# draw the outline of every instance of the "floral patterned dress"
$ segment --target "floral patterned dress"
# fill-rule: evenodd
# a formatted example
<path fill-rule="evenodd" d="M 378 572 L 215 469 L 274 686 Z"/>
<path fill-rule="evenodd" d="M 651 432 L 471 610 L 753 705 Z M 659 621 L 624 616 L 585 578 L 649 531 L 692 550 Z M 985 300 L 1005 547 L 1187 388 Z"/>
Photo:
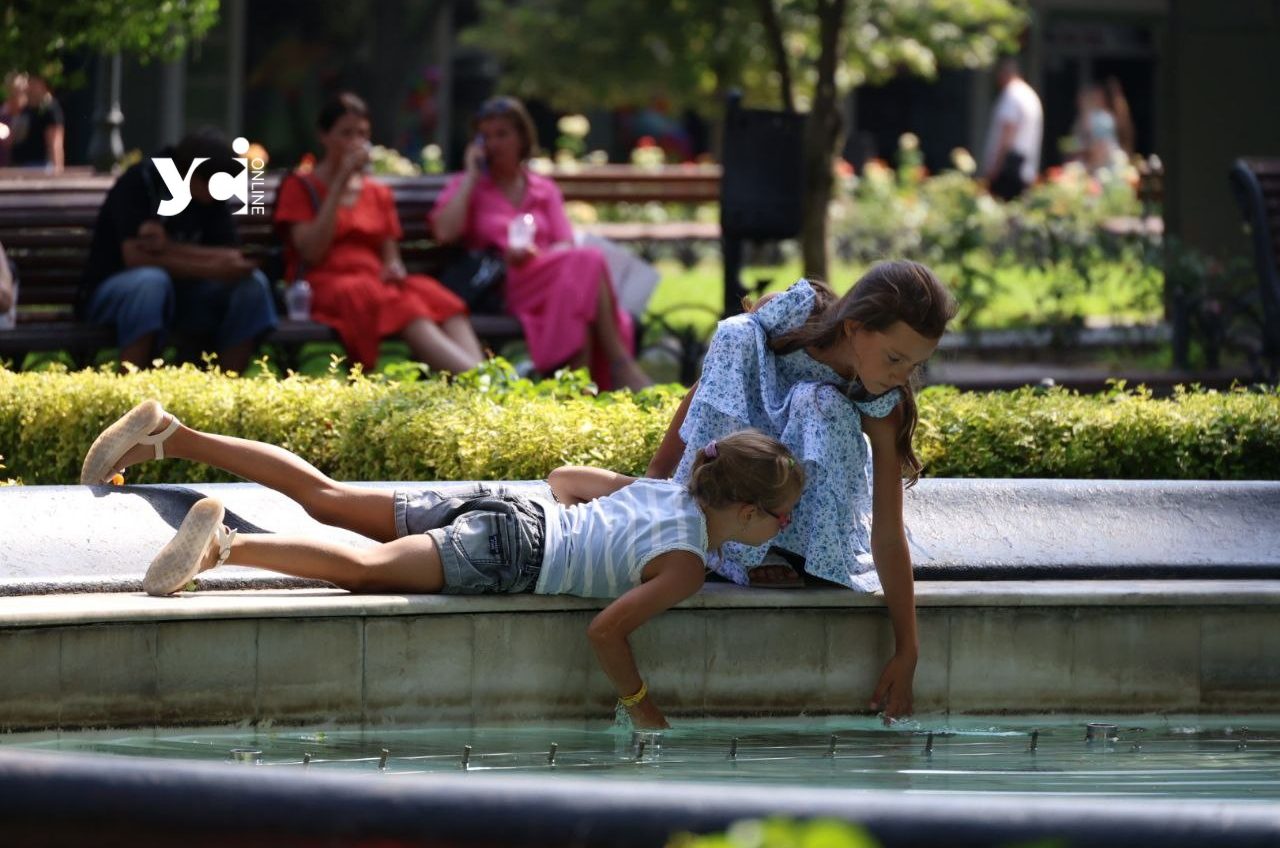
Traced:
<path fill-rule="evenodd" d="M 709 563 L 713 570 L 739 584 L 747 584 L 747 569 L 760 565 L 769 547 L 776 546 L 803 556 L 807 573 L 864 592 L 880 589 L 870 552 L 871 482 L 870 446 L 860 424 L 863 416 L 883 418 L 902 400 L 898 389 L 864 401 L 851 400 L 846 393 L 851 386 L 831 368 L 800 350 L 781 356 L 768 349 L 767 340 L 804 324 L 814 309 L 815 293 L 803 278 L 782 294 L 767 301 L 757 312 L 733 317 L 720 322 L 705 359 L 701 379 L 679 434 L 686 447 L 674 477 L 687 484 L 697 453 L 710 441 L 746 427 L 755 428 L 783 442 L 804 465 L 807 483 L 789 526 L 766 546 L 752 547 L 730 542 Z"/>

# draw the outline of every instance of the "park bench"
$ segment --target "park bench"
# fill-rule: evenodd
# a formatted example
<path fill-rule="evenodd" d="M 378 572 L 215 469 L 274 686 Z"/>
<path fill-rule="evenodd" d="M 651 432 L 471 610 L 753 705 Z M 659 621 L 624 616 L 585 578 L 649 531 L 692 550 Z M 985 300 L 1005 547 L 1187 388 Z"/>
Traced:
<path fill-rule="evenodd" d="M 1254 265 L 1257 277 L 1260 308 L 1248 310 L 1247 314 L 1258 323 L 1261 331 L 1260 349 L 1256 353 L 1265 364 L 1267 381 L 1276 382 L 1280 377 L 1280 158 L 1243 158 L 1236 161 L 1229 175 L 1231 187 L 1240 206 L 1252 244 Z"/>
<path fill-rule="evenodd" d="M 0 357 L 20 365 L 27 352 L 66 351 L 77 365 L 90 363 L 98 350 L 115 346 L 112 329 L 75 321 L 74 303 L 99 207 L 114 180 L 108 176 L 75 174 L 67 177 L 0 181 L 0 242 L 17 268 L 20 281 L 19 322 L 16 329 L 0 332 Z M 595 204 L 655 201 L 693 203 L 716 202 L 719 189 L 719 169 L 712 166 L 645 171 L 619 166 L 605 166 L 554 175 L 568 199 Z M 382 177 L 392 189 L 404 231 L 402 251 L 407 266 L 415 272 L 438 273 L 457 252 L 432 243 L 425 219 L 448 179 L 447 174 L 416 177 Z M 605 224 L 587 228 L 600 235 L 631 242 L 715 238 L 697 225 Z M 312 322 L 283 320 L 266 341 L 285 365 L 292 365 L 302 343 L 337 339 L 331 328 Z M 240 234 L 248 256 L 267 264 L 279 246 L 268 216 L 238 218 Z M 472 321 L 478 335 L 493 347 L 520 336 L 519 322 L 507 315 L 475 314 Z M 267 178 L 268 205 L 273 204 L 279 173 Z"/>

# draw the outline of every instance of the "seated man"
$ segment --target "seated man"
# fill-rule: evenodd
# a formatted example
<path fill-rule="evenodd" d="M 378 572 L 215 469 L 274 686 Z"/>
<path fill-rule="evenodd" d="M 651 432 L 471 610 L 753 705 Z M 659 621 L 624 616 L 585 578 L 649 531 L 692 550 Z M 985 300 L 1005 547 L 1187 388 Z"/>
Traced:
<path fill-rule="evenodd" d="M 234 160 L 229 144 L 216 131 L 204 130 L 186 136 L 176 148 L 162 153 L 172 158 L 178 176 L 186 178 L 196 158 L 207 159 L 190 174 L 190 203 L 174 216 L 159 215 L 160 200 L 172 197 L 153 158 L 127 169 L 110 189 L 98 216 L 78 301 L 81 320 L 115 326 L 121 360 L 144 368 L 161 351 L 170 330 L 182 339 L 184 351 L 217 351 L 219 364 L 227 371 L 244 372 L 261 337 L 275 327 L 277 318 L 268 278 L 239 251 L 237 234 L 227 202 L 215 200 L 208 189 L 211 176 L 222 171 L 234 175 L 244 167 Z"/>

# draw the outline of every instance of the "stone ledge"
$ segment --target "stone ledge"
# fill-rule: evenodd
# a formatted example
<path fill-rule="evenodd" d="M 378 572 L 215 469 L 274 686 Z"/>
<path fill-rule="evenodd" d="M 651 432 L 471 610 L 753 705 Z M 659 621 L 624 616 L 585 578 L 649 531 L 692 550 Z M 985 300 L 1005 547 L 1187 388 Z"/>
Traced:
<path fill-rule="evenodd" d="M 923 583 L 954 581 L 1097 579 L 1280 579 L 1280 482 L 1060 480 L 972 480 L 930 478 L 906 492 L 903 512 L 917 578 Z M 284 496 L 252 484 L 195 484 L 188 486 L 82 487 L 78 486 L 0 487 L 0 514 L 24 530 L 8 536 L 0 550 L 0 595 L 77 591 L 136 591 L 147 562 L 171 536 L 193 502 L 203 495 L 217 495 L 228 505 L 228 523 L 244 533 L 285 533 L 354 544 L 373 544 L 355 534 L 318 524 Z M 304 585 L 261 570 L 227 567 L 207 576 L 204 585 L 224 590 Z M 369 483 L 379 489 L 425 485 L 418 483 Z"/>
<path fill-rule="evenodd" d="M 96 593 L 0 597 L 0 629 L 202 619 L 329 618 L 572 612 L 603 609 L 608 599 L 526 595 L 467 597 L 428 595 L 355 595 L 336 589 L 305 588 L 245 591 L 200 591 L 169 598 L 154 598 L 138 593 Z M 1064 608 L 1239 607 L 1280 608 L 1280 580 L 1148 580 L 1144 581 L 936 581 L 916 584 L 916 603 L 918 608 Z M 693 610 L 804 610 L 820 609 L 883 610 L 883 596 L 857 593 L 838 588 L 750 589 L 715 582 L 678 607 Z"/>

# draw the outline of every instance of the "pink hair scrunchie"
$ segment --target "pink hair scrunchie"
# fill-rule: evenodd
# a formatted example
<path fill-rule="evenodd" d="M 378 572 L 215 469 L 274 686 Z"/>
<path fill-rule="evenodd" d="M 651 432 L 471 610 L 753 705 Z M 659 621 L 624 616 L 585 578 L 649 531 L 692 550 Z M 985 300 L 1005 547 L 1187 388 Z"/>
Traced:
<path fill-rule="evenodd" d="M 711 460 L 716 459 L 718 454 L 716 441 L 712 440 L 704 447 L 703 452 L 707 459 Z"/>

